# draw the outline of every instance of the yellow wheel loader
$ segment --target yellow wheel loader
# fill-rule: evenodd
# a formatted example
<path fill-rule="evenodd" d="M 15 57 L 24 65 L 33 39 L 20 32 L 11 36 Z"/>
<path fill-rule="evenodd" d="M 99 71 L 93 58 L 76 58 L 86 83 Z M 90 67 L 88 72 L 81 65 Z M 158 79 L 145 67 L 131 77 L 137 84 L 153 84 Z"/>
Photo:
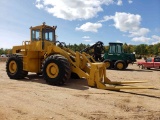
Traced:
<path fill-rule="evenodd" d="M 136 83 L 140 83 L 142 81 L 138 81 L 114 82 L 109 80 L 106 76 L 106 68 L 105 63 L 99 62 L 97 63 L 90 55 L 85 53 L 86 52 L 79 53 L 81 52 L 75 52 L 66 47 L 64 43 L 56 41 L 56 36 L 55 31 L 57 27 L 55 26 L 49 26 L 44 23 L 43 24 L 38 26 L 32 27 L 30 27 L 31 39 L 30 41 L 23 41 L 21 46 L 14 46 L 12 50 L 12 54 L 8 59 L 6 63 L 6 72 L 10 79 L 23 79 L 26 75 L 27 77 L 28 72 L 33 72 L 38 74 L 42 74 L 47 83 L 53 85 L 63 85 L 69 78 L 70 80 L 71 73 L 75 74 L 76 75 L 80 78 L 85 78 L 87 81 L 89 86 L 94 87 L 96 87 L 100 89 L 117 90 L 124 89 L 138 89 L 153 88 L 151 87 L 147 87 L 129 86 L 124 84 Z"/>

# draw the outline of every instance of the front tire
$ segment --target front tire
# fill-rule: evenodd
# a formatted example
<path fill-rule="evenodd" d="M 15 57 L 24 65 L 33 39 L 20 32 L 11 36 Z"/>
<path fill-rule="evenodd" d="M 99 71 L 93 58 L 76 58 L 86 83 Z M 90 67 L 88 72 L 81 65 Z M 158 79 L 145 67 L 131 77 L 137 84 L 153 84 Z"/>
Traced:
<path fill-rule="evenodd" d="M 109 59 L 102 61 L 105 63 L 106 69 L 111 69 L 113 65 L 111 60 L 107 60 Z"/>
<path fill-rule="evenodd" d="M 119 60 L 115 62 L 115 66 L 114 64 L 115 69 L 120 70 L 124 70 L 126 67 L 126 65 L 124 61 L 120 60 Z"/>
<path fill-rule="evenodd" d="M 57 55 L 52 55 L 47 58 L 43 63 L 42 70 L 43 68 L 43 76 L 47 83 L 53 85 L 62 85 L 70 78 L 71 72 L 70 65 L 67 59 L 64 57 L 60 55 L 56 54 Z"/>

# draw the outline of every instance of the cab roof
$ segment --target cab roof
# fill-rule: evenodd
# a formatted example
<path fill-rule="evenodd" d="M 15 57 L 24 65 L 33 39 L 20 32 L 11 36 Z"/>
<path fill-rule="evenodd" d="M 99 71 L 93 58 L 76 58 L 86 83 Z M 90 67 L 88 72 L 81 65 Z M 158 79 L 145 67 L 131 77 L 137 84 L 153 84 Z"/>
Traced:
<path fill-rule="evenodd" d="M 55 29 L 58 27 L 56 26 L 50 26 L 45 24 L 45 23 L 44 21 L 42 25 L 32 27 L 31 25 L 30 29 L 32 30 L 37 29 L 42 29 L 47 28 L 56 30 Z"/>

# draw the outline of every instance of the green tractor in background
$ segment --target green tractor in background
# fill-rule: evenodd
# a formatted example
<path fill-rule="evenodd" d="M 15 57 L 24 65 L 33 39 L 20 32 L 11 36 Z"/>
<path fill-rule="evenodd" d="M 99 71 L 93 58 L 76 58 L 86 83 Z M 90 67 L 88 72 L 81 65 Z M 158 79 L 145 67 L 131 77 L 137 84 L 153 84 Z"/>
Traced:
<path fill-rule="evenodd" d="M 103 57 L 104 61 L 102 61 L 106 63 L 106 64 L 107 69 L 115 68 L 113 69 L 123 70 L 127 68 L 129 63 L 133 63 L 136 62 L 135 54 L 129 53 L 124 53 L 123 46 L 123 44 L 122 43 L 110 42 L 109 44 L 109 48 L 108 52 L 105 52 Z"/>
<path fill-rule="evenodd" d="M 129 53 L 125 53 L 123 49 L 123 45 L 122 43 L 112 42 L 109 43 L 109 49 L 107 50 L 105 50 L 103 43 L 104 42 L 99 41 L 97 42 L 91 46 L 81 51 L 84 52 L 85 52 L 90 54 L 90 50 L 94 49 L 93 50 L 93 51 L 92 55 L 95 60 L 98 61 L 104 62 L 106 64 L 106 68 L 108 69 L 112 69 L 123 70 L 127 68 L 129 63 L 133 63 L 136 62 L 135 54 Z"/>

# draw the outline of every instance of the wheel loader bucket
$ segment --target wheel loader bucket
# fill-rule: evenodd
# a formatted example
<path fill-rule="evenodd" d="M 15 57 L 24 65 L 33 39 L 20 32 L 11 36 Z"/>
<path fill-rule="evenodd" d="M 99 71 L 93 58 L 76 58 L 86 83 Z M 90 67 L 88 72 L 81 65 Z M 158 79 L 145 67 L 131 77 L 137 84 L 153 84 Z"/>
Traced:
<path fill-rule="evenodd" d="M 106 76 L 106 68 L 104 63 L 91 63 L 90 70 L 90 74 L 88 80 L 88 85 L 94 87 L 96 87 L 100 89 L 113 90 L 118 91 L 122 89 L 144 89 L 155 88 L 151 86 L 139 86 L 127 85 L 130 84 L 139 83 L 143 83 L 147 81 L 121 81 L 123 82 L 115 81 L 110 81 Z"/>

